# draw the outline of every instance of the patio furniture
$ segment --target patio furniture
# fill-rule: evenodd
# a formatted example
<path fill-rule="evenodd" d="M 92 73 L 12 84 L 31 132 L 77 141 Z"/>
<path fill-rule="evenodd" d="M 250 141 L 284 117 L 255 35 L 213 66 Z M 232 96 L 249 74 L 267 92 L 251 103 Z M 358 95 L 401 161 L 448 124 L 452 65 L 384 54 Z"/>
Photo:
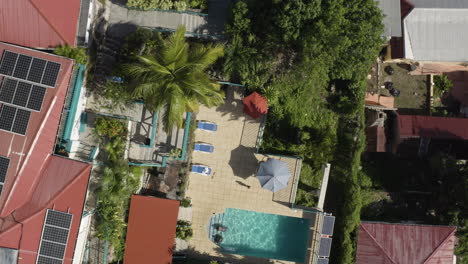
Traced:
<path fill-rule="evenodd" d="M 191 167 L 191 172 L 207 176 L 209 176 L 211 175 L 212 169 L 209 167 L 205 165 L 197 164 L 193 164 Z"/>
<path fill-rule="evenodd" d="M 258 118 L 262 116 L 263 115 L 267 114 L 268 110 L 268 103 L 266 98 L 255 92 L 242 99 L 244 106 L 243 112 L 250 116 L 254 118 Z"/>
<path fill-rule="evenodd" d="M 210 131 L 212 132 L 217 131 L 217 124 L 213 123 L 214 122 L 204 121 L 198 121 L 197 128 L 201 130 Z"/>
<path fill-rule="evenodd" d="M 265 162 L 261 163 L 258 171 L 256 176 L 260 182 L 262 188 L 275 192 L 287 187 L 290 176 L 291 178 L 291 174 L 289 171 L 287 163 L 283 161 L 276 159 L 270 158 Z"/>
<path fill-rule="evenodd" d="M 195 151 L 209 153 L 213 153 L 214 151 L 214 146 L 210 144 L 204 143 L 195 143 L 194 150 Z"/>

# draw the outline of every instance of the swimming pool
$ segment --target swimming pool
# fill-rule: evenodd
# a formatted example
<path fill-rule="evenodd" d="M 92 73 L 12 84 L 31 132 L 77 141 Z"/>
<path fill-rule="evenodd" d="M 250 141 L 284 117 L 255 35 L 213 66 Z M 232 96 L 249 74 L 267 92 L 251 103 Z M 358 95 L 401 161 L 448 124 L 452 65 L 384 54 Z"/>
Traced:
<path fill-rule="evenodd" d="M 220 224 L 228 228 L 225 232 L 221 232 L 215 231 L 215 234 L 220 234 L 223 238 L 222 242 L 218 244 L 221 248 L 223 252 L 235 254 L 265 258 L 299 262 L 304 262 L 306 254 L 310 227 L 310 220 L 308 219 L 269 214 L 237 209 L 227 208 L 224 214 L 219 217 Z"/>

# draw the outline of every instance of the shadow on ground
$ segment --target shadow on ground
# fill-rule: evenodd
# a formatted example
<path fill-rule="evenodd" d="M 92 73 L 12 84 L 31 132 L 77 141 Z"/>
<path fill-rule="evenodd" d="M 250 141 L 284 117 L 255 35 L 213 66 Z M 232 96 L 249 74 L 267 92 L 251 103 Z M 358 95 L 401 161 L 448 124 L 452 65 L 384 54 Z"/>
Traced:
<path fill-rule="evenodd" d="M 231 157 L 229 161 L 229 164 L 233 171 L 234 175 L 245 179 L 246 177 L 254 176 L 258 168 L 259 163 L 255 155 L 255 148 L 251 147 L 247 147 L 240 145 L 238 147 L 231 151 Z"/>

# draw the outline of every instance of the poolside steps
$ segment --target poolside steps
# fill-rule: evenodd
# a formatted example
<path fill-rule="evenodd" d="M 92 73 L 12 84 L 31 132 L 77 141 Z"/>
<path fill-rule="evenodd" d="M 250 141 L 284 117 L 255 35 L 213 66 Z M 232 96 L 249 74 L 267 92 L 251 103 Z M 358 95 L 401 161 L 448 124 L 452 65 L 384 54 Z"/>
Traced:
<path fill-rule="evenodd" d="M 223 213 L 219 214 L 217 214 L 211 217 L 210 220 L 208 227 L 208 233 L 209 239 L 213 241 L 213 239 L 215 235 L 221 233 L 215 229 L 215 226 L 218 225 L 223 225 L 224 222 L 224 218 L 225 214 Z"/>

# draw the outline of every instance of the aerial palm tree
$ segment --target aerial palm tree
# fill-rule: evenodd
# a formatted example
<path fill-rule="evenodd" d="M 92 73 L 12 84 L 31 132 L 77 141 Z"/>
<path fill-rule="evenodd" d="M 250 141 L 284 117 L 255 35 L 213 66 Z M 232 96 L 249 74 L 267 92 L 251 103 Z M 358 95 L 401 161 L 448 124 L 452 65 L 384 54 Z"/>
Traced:
<path fill-rule="evenodd" d="M 163 114 L 162 119 L 165 131 L 170 132 L 174 126 L 181 127 L 183 122 L 183 116 L 185 112 L 196 111 L 200 104 L 210 107 L 220 105 L 223 101 L 223 95 L 219 84 L 210 79 L 209 75 L 205 72 L 207 68 L 223 55 L 223 46 L 218 44 L 187 44 L 185 37 L 185 27 L 181 26 L 153 51 L 137 56 L 137 63 L 124 65 L 123 69 L 130 78 L 130 83 L 134 96 L 143 99 L 149 109 L 156 111 L 162 109 Z"/>

